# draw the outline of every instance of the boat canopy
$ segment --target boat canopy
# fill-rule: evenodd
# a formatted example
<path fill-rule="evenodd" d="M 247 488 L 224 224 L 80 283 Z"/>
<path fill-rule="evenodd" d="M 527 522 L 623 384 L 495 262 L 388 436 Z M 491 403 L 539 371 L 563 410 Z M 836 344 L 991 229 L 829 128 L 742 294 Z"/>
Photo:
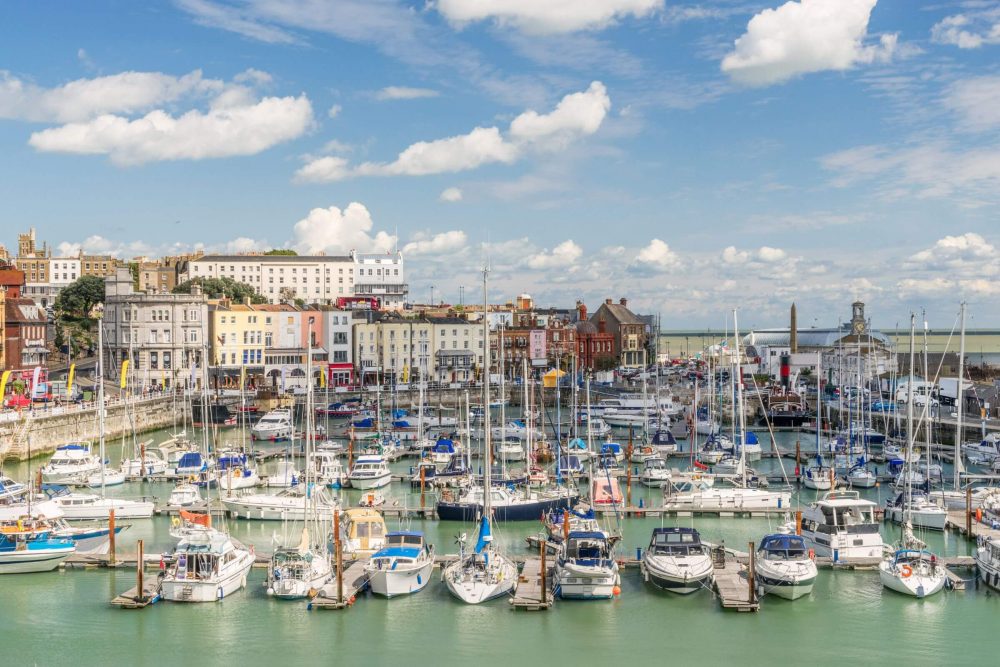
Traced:
<path fill-rule="evenodd" d="M 455 450 L 453 441 L 451 439 L 443 438 L 439 438 L 436 443 L 433 449 L 434 453 L 439 453 L 454 454 L 456 450 Z"/>
<path fill-rule="evenodd" d="M 569 535 L 569 540 L 595 540 L 606 541 L 607 537 L 603 532 L 595 531 L 572 531 Z"/>
<path fill-rule="evenodd" d="M 375 419 L 368 417 L 363 419 L 353 421 L 352 424 L 354 427 L 365 428 L 373 428 L 375 425 Z"/>
<path fill-rule="evenodd" d="M 764 537 L 760 542 L 759 550 L 771 553 L 776 553 L 793 556 L 801 555 L 807 552 L 805 542 L 803 537 L 796 535 L 773 534 Z"/>

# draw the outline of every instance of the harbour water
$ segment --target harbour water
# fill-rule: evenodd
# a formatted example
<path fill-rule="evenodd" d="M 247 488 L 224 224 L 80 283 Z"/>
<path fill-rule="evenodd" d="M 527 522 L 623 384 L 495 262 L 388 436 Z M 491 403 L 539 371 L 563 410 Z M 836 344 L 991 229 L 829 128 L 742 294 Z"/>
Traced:
<path fill-rule="evenodd" d="M 992 664 L 996 649 L 992 638 L 1000 597 L 970 583 L 966 591 L 946 591 L 922 602 L 883 590 L 876 571 L 822 571 L 811 596 L 792 602 L 766 596 L 758 614 L 724 612 L 708 590 L 685 597 L 655 592 L 642 582 L 637 568 L 623 571 L 621 596 L 609 602 L 559 602 L 545 612 L 514 612 L 504 598 L 482 606 L 467 606 L 454 600 L 437 578 L 420 594 L 390 600 L 364 595 L 349 610 L 332 612 L 309 611 L 305 602 L 285 602 L 266 597 L 263 569 L 252 570 L 247 588 L 216 604 L 184 605 L 163 602 L 143 610 L 119 610 L 108 605 L 111 598 L 134 585 L 135 572 L 130 569 L 72 569 L 0 578 L 0 642 L 3 665 L 74 663 L 154 665 L 203 664 L 275 665 L 286 664 L 457 664 L 507 665 L 557 661 L 561 664 L 676 662 L 767 664 L 798 662 L 815 665 L 862 664 L 885 659 L 919 665 L 967 663 Z M 625 518 L 619 556 L 632 556 L 647 544 L 652 528 L 662 525 L 694 525 L 706 540 L 743 550 L 777 527 L 778 518 Z M 167 516 L 159 516 L 136 522 L 118 538 L 120 553 L 132 553 L 137 538 L 144 538 L 148 554 L 172 547 Z M 281 522 L 226 521 L 233 536 L 268 553 L 283 531 Z M 470 524 L 414 520 L 408 526 L 425 532 L 440 554 L 456 551 L 455 535 L 475 530 Z M 525 537 L 540 530 L 537 522 L 500 524 L 496 536 L 514 553 L 528 554 Z M 921 535 L 939 555 L 969 555 L 972 546 L 955 533 Z M 171 486 L 164 483 L 132 483 L 108 491 L 121 496 L 153 495 L 163 502 Z M 419 506 L 419 494 L 396 482 L 384 492 L 391 503 Z M 634 485 L 632 502 L 656 503 L 661 492 Z M 26 462 L 4 469 L 21 480 L 28 477 Z M 795 433 L 777 434 L 782 449 L 794 448 Z M 777 470 L 776 458 L 756 462 L 759 470 Z M 898 526 L 883 524 L 887 543 L 897 537 Z M 809 502 L 817 492 L 802 490 L 796 501 Z M 869 496 L 883 501 L 889 490 L 873 489 Z M 398 472 L 409 470 L 410 459 L 393 464 Z M 112 447 L 108 458 L 117 462 L 119 445 Z M 345 491 L 347 498 L 355 500 L 360 492 Z M 391 529 L 399 520 L 386 518 Z M 162 441 L 166 432 L 150 436 Z"/>

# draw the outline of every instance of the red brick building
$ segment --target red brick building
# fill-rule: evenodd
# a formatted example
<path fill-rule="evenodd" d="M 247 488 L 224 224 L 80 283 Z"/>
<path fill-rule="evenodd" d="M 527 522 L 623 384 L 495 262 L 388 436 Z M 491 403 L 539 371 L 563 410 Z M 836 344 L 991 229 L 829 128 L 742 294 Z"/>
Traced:
<path fill-rule="evenodd" d="M 600 320 L 595 324 L 587 320 L 587 306 L 579 300 L 577 304 L 578 320 L 575 326 L 576 345 L 579 368 L 589 370 L 593 370 L 600 365 L 598 359 L 608 359 L 608 364 L 615 366 L 614 336 L 606 330 L 606 321 Z"/>
<path fill-rule="evenodd" d="M 26 369 L 45 364 L 48 356 L 48 350 L 46 346 L 46 333 L 47 319 L 45 311 L 31 299 L 26 297 L 7 297 L 4 304 L 5 324 L 4 328 L 5 346 L 5 360 L 7 369 Z"/>

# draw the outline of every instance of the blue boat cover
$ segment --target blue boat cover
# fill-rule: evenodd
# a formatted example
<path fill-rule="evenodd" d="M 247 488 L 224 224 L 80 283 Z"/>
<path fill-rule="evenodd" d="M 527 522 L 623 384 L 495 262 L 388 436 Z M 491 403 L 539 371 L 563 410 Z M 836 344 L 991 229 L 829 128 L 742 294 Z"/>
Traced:
<path fill-rule="evenodd" d="M 365 418 L 363 419 L 354 421 L 352 424 L 353 426 L 363 428 L 370 428 L 374 427 L 375 423 L 373 418 Z"/>
<path fill-rule="evenodd" d="M 759 549 L 766 551 L 806 550 L 804 538 L 797 535 L 775 534 L 765 536 L 761 541 Z"/>
<path fill-rule="evenodd" d="M 488 518 L 484 516 L 481 520 L 479 534 L 475 548 L 475 552 L 478 554 L 482 552 L 490 541 L 492 537 L 490 524 Z"/>
<path fill-rule="evenodd" d="M 372 557 L 373 559 L 382 558 L 408 558 L 415 559 L 420 556 L 421 549 L 417 547 L 401 547 L 395 546 L 382 549 L 375 553 Z"/>
<path fill-rule="evenodd" d="M 604 533 L 596 531 L 572 531 L 569 535 L 569 539 L 584 539 L 605 540 L 608 538 Z"/>
<path fill-rule="evenodd" d="M 197 467 L 200 468 L 203 464 L 203 460 L 201 454 L 198 452 L 189 452 L 182 455 L 178 462 L 177 467 L 182 468 L 193 468 Z"/>

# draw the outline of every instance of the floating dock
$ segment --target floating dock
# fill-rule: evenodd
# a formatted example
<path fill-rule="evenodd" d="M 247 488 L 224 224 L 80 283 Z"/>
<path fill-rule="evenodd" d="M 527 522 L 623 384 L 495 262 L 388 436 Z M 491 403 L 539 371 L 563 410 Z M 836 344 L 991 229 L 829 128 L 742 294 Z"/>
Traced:
<path fill-rule="evenodd" d="M 733 609 L 740 612 L 754 612 L 759 611 L 760 605 L 754 584 L 749 580 L 748 568 L 739 562 L 738 558 L 729 556 L 723 551 L 716 549 L 713 553 L 714 575 L 714 586 L 723 609 Z"/>
<path fill-rule="evenodd" d="M 308 605 L 308 609 L 331 610 L 339 610 L 349 608 L 356 601 L 357 595 L 367 589 L 369 584 L 368 577 L 365 571 L 367 559 L 350 562 L 343 571 L 343 585 L 342 596 L 339 595 L 338 585 L 336 581 L 324 585 L 310 601 Z"/>
<path fill-rule="evenodd" d="M 553 591 L 552 584 L 554 577 L 547 563 L 545 568 L 549 570 L 543 580 L 542 571 L 543 567 L 541 557 L 529 557 L 525 561 L 518 579 L 518 583 L 514 595 L 511 599 L 511 604 L 514 610 L 536 611 L 550 609 L 553 603 Z"/>
<path fill-rule="evenodd" d="M 134 587 L 112 599 L 111 605 L 124 609 L 141 609 L 156 603 L 161 600 L 161 590 L 159 580 L 144 583 L 141 594 L 138 591 L 138 587 Z"/>

